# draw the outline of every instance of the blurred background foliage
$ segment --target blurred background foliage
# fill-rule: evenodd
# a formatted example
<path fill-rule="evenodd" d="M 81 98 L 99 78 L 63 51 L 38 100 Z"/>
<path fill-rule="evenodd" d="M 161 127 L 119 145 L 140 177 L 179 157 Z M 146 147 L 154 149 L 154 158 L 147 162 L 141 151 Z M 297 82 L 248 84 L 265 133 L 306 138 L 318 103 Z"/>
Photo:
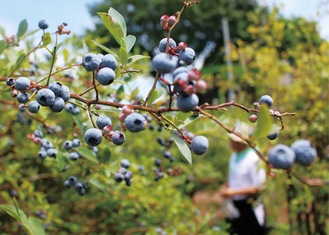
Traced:
<path fill-rule="evenodd" d="M 65 112 L 55 114 L 43 109 L 34 120 L 18 110 L 18 104 L 10 95 L 9 88 L 1 84 L 0 103 L 0 204 L 12 204 L 15 196 L 21 209 L 29 216 L 40 217 L 49 234 L 157 234 L 157 229 L 161 228 L 169 234 L 224 234 L 225 222 L 218 213 L 219 203 L 210 204 L 211 198 L 205 198 L 201 204 L 196 204 L 193 196 L 200 192 L 212 192 L 212 196 L 226 180 L 228 159 L 231 153 L 225 131 L 210 120 L 200 120 L 186 127 L 186 131 L 209 138 L 210 148 L 205 156 L 193 156 L 193 164 L 189 165 L 174 145 L 167 147 L 159 145 L 158 138 L 170 141 L 170 135 L 153 120 L 150 124 L 151 128 L 140 133 L 126 133 L 127 141 L 122 147 L 105 142 L 99 146 L 97 157 L 101 163 L 95 164 L 85 159 L 78 162 L 70 162 L 64 171 L 59 171 L 55 159 L 48 158 L 43 161 L 36 156 L 40 148 L 26 137 L 36 129 L 41 129 L 60 151 L 64 151 L 62 144 L 65 139 L 83 138 L 83 121 L 89 119 L 85 113 L 75 116 Z M 309 22 L 302 18 L 286 19 L 279 16 L 278 9 L 271 10 L 258 6 L 254 0 L 201 1 L 198 5 L 185 10 L 181 24 L 173 31 L 173 38 L 177 41 L 186 41 L 199 55 L 210 41 L 217 45 L 206 59 L 201 71 L 210 86 L 208 92 L 201 94 L 199 100 L 213 104 L 226 103 L 228 90 L 234 92 L 237 102 L 249 107 L 264 94 L 272 95 L 275 109 L 281 112 L 296 112 L 296 116 L 284 118 L 285 127 L 277 140 L 271 141 L 265 139 L 257 140 L 258 147 L 265 155 L 270 147 L 280 143 L 288 145 L 301 137 L 310 140 L 317 150 L 318 156 L 312 167 L 294 166 L 294 170 L 302 177 L 327 180 L 322 187 L 308 187 L 286 172 L 278 171 L 275 178 L 267 178 L 267 188 L 262 197 L 268 210 L 268 225 L 273 228 L 270 234 L 327 234 L 328 206 L 328 134 L 329 130 L 328 113 L 329 42 L 321 39 L 316 29 L 316 22 Z M 86 32 L 83 39 L 73 35 L 63 41 L 63 45 L 58 54 L 63 56 L 65 65 L 75 66 L 78 58 L 88 51 L 101 52 L 91 40 L 113 47 L 117 46 L 95 14 L 99 11 L 106 12 L 110 6 L 116 9 L 126 18 L 129 34 L 137 36 L 137 45 L 132 52 L 154 55 L 159 41 L 166 33 L 160 28 L 159 19 L 164 14 L 172 15 L 181 7 L 175 1 L 120 1 L 112 0 L 90 5 L 90 13 L 95 16 L 96 31 Z M 13 68 L 19 56 L 32 48 L 33 40 L 19 42 L 25 45 L 24 49 L 13 47 L 6 48 L 0 58 L 0 76 L 3 80 Z M 75 94 L 90 86 L 90 75 L 77 66 L 74 79 L 66 70 L 53 77 L 69 86 Z M 39 78 L 49 69 L 50 61 L 33 53 L 16 74 Z M 114 182 L 113 174 L 120 166 L 120 159 L 130 159 L 134 182 L 130 187 Z M 224 16 L 228 19 L 231 38 L 231 55 L 233 80 L 229 80 L 224 47 L 221 21 Z M 231 127 L 237 119 L 248 121 L 248 113 L 235 108 L 211 113 Z M 24 230 L 21 225 L 1 211 L 0 222 L 0 234 L 23 234 Z M 66 189 L 62 184 L 72 174 L 88 182 L 87 195 L 80 197 L 71 189 Z M 166 176 L 158 182 L 154 181 L 154 161 L 158 157 L 162 162 L 161 168 Z M 121 128 L 117 118 L 119 112 L 115 109 L 106 108 L 98 111 L 111 117 L 116 128 Z M 150 75 L 149 63 L 145 61 L 137 65 L 144 75 Z M 112 99 L 115 89 L 99 88 L 104 98 Z M 163 156 L 164 151 L 169 151 L 176 159 L 172 162 Z M 125 92 L 114 95 L 122 99 L 135 98 Z M 121 78 L 124 82 L 134 81 L 134 76 Z M 202 203 L 207 204 L 206 211 L 200 210 Z"/>

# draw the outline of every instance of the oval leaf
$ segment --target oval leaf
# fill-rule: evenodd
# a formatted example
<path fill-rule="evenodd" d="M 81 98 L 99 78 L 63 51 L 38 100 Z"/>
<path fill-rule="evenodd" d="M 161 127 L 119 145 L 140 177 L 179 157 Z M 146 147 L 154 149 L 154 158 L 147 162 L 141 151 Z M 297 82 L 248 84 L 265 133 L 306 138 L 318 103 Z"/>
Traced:
<path fill-rule="evenodd" d="M 77 152 L 88 160 L 94 163 L 98 164 L 98 160 L 95 155 L 95 154 L 91 149 L 84 147 L 78 147 L 76 148 L 75 148 Z"/>
<path fill-rule="evenodd" d="M 20 22 L 16 36 L 18 40 L 26 33 L 28 27 L 28 23 L 26 19 L 25 19 Z"/>
<path fill-rule="evenodd" d="M 135 44 L 136 40 L 136 37 L 132 35 L 129 35 L 125 38 L 126 48 L 127 53 L 129 53 Z"/>
<path fill-rule="evenodd" d="M 186 142 L 175 133 L 173 132 L 171 132 L 171 136 L 173 137 L 174 141 L 176 144 L 178 148 L 186 160 L 191 164 L 192 164 L 192 156 L 191 151 L 189 147 Z"/>

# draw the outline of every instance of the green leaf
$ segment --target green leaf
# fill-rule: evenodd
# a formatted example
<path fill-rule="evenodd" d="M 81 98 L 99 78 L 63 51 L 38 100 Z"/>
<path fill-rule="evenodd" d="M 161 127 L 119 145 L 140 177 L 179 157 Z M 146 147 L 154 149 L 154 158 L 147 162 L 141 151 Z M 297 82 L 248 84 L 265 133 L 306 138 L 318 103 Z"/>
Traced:
<path fill-rule="evenodd" d="M 37 218 L 33 217 L 29 217 L 25 223 L 23 223 L 23 226 L 29 231 L 31 235 L 43 235 L 47 234 L 45 232 L 44 226 L 41 220 Z"/>
<path fill-rule="evenodd" d="M 161 97 L 164 91 L 164 89 L 162 88 L 158 88 L 154 89 L 154 90 L 150 96 L 147 103 L 150 105 L 151 104 L 156 100 Z"/>
<path fill-rule="evenodd" d="M 190 124 L 196 121 L 201 118 L 205 118 L 205 116 L 201 115 L 191 115 L 191 114 L 192 113 L 187 113 L 190 114 L 190 115 L 190 116 L 186 118 L 182 124 L 178 125 L 178 126 L 180 129 L 185 127 Z M 185 116 L 183 114 L 179 114 L 178 112 L 179 117 L 177 117 L 177 116 L 176 114 L 176 118 L 178 118 Z"/>
<path fill-rule="evenodd" d="M 68 153 L 64 153 L 59 151 L 57 154 L 56 158 L 57 162 L 57 166 L 59 171 L 63 171 L 68 163 Z"/>
<path fill-rule="evenodd" d="M 21 218 L 19 210 L 18 204 L 15 198 L 14 199 L 14 205 L 15 209 L 20 221 L 21 221 Z"/>
<path fill-rule="evenodd" d="M 128 59 L 128 64 L 129 66 L 140 60 L 145 59 L 150 59 L 150 56 L 138 55 L 132 55 L 134 56 L 130 56 Z"/>
<path fill-rule="evenodd" d="M 128 55 L 126 49 L 122 47 L 120 47 L 119 52 L 119 60 L 123 66 L 124 67 L 127 65 L 128 61 Z"/>
<path fill-rule="evenodd" d="M 96 13 L 99 15 L 105 26 L 120 46 L 123 46 L 122 43 L 121 39 L 126 37 L 127 31 L 127 29 L 125 21 L 122 15 L 114 9 L 110 8 L 108 12 L 109 13 L 100 12 Z"/>
<path fill-rule="evenodd" d="M 50 33 L 48 32 L 44 34 L 42 39 L 43 43 L 42 47 L 45 47 L 50 44 L 52 40 L 51 37 Z"/>
<path fill-rule="evenodd" d="M 93 40 L 91 40 L 93 43 L 106 52 L 113 55 L 117 58 L 117 56 L 112 50 L 105 46 Z"/>
<path fill-rule="evenodd" d="M 105 185 L 97 179 L 95 178 L 93 178 L 89 180 L 89 183 L 96 187 L 102 191 L 106 192 L 107 190 L 107 186 Z"/>
<path fill-rule="evenodd" d="M 18 30 L 16 36 L 18 40 L 21 39 L 21 38 L 26 32 L 28 28 L 28 23 L 26 19 L 25 19 L 21 21 L 18 27 Z"/>
<path fill-rule="evenodd" d="M 192 156 L 191 151 L 189 147 L 186 142 L 175 133 L 174 132 L 170 132 L 172 137 L 173 137 L 174 141 L 176 144 L 178 148 L 186 160 L 191 164 L 192 164 Z"/>
<path fill-rule="evenodd" d="M 125 38 L 126 48 L 127 53 L 129 53 L 135 44 L 136 40 L 136 37 L 132 35 L 129 35 Z"/>
<path fill-rule="evenodd" d="M 257 121 L 257 125 L 256 130 L 254 134 L 254 138 L 256 139 L 260 138 L 265 137 L 268 135 L 272 128 L 272 118 L 266 105 L 262 105 L 259 109 Z"/>
<path fill-rule="evenodd" d="M 88 160 L 94 163 L 98 164 L 98 159 L 97 159 L 95 154 L 94 151 L 88 148 L 84 147 L 79 147 L 75 148 L 77 152 Z"/>
<path fill-rule="evenodd" d="M 101 159 L 102 164 L 103 163 L 107 163 L 110 162 L 111 158 L 111 152 L 109 148 L 106 148 L 103 152 Z"/>
<path fill-rule="evenodd" d="M 0 209 L 2 209 L 8 214 L 17 220 L 20 221 L 20 214 L 18 213 L 17 212 L 15 207 L 10 205 L 0 205 Z"/>
<path fill-rule="evenodd" d="M 137 97 L 139 93 L 139 89 L 137 86 L 131 93 L 131 97 Z"/>
<path fill-rule="evenodd" d="M 6 46 L 6 44 L 4 40 L 0 40 L 0 56 L 2 54 Z"/>

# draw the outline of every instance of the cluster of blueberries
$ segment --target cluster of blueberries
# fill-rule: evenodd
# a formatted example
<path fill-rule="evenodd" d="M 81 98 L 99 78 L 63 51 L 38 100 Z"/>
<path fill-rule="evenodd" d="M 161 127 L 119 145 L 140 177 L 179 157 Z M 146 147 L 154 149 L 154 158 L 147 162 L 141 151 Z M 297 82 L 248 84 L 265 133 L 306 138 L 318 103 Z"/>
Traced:
<path fill-rule="evenodd" d="M 316 149 L 312 145 L 310 141 L 305 139 L 299 139 L 294 142 L 290 147 L 286 145 L 282 144 L 278 144 L 273 147 L 269 150 L 268 156 L 269 162 L 274 168 L 279 169 L 288 169 L 292 167 L 295 162 L 296 162 L 303 166 L 309 166 L 313 163 L 315 159 L 317 154 Z"/>
<path fill-rule="evenodd" d="M 130 161 L 127 159 L 122 159 L 121 162 L 121 166 L 115 174 L 114 177 L 115 181 L 120 183 L 124 181 L 127 186 L 131 186 L 132 182 L 133 173 L 131 171 L 127 170 L 130 166 Z"/>
<path fill-rule="evenodd" d="M 74 140 L 66 140 L 63 144 L 64 149 L 68 151 L 69 151 L 69 159 L 73 161 L 77 160 L 77 159 L 81 158 L 81 155 L 76 151 L 74 151 L 74 148 L 82 146 L 80 139 L 76 138 L 72 139 Z"/>
<path fill-rule="evenodd" d="M 79 182 L 76 176 L 71 176 L 66 180 L 64 181 L 64 185 L 67 189 L 68 188 L 74 187 L 74 190 L 81 196 L 85 195 L 87 186 L 87 182 Z"/>

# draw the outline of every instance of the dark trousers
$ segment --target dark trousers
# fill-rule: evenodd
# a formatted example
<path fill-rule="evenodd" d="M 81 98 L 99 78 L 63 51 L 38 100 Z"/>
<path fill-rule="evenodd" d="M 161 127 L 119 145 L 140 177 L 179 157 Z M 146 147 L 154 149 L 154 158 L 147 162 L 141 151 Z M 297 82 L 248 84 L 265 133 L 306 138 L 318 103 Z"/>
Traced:
<path fill-rule="evenodd" d="M 233 201 L 234 205 L 239 211 L 240 215 L 239 218 L 227 220 L 231 226 L 230 227 L 228 232 L 233 235 L 265 235 L 265 229 L 261 226 L 260 226 L 253 210 L 252 204 L 247 202 L 247 200 L 240 200 L 238 201 Z"/>

